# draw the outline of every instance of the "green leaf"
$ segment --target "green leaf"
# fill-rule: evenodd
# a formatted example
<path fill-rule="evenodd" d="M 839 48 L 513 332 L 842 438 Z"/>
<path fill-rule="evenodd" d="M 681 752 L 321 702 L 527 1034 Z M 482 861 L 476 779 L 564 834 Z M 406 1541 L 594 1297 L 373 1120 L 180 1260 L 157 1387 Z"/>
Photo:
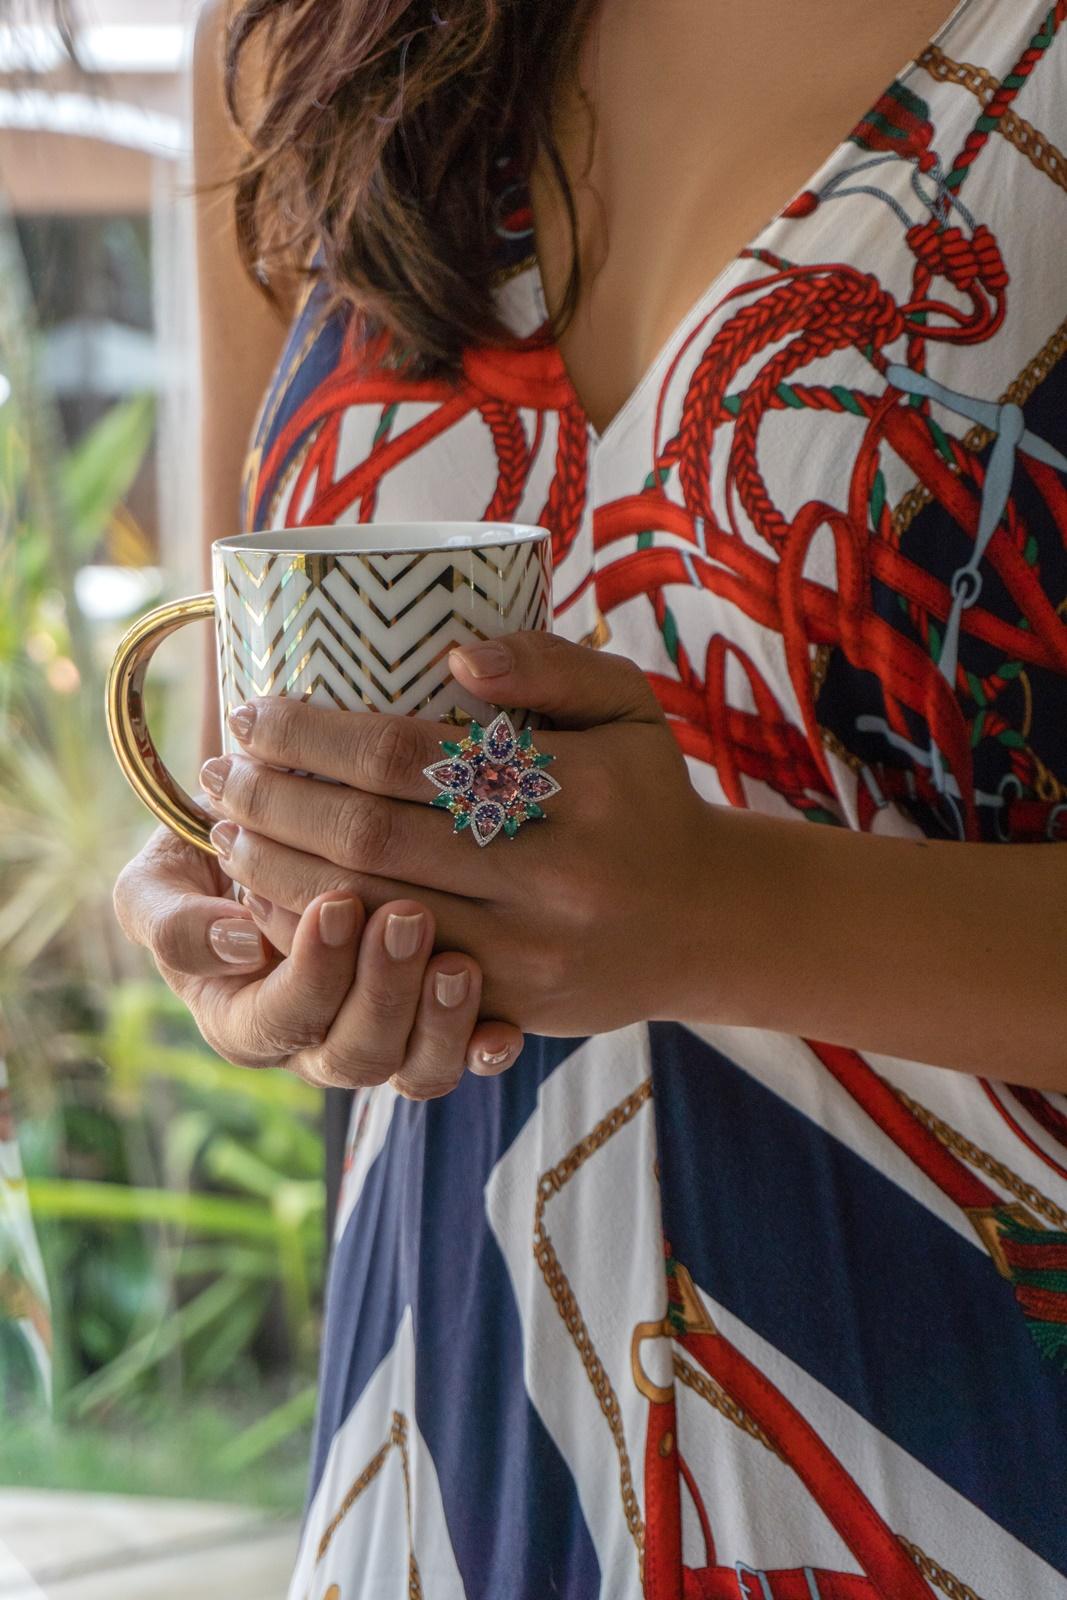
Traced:
<path fill-rule="evenodd" d="M 981 680 L 969 671 L 965 674 L 973 698 L 980 707 L 985 707 L 988 703 L 988 699 L 982 686 Z"/>

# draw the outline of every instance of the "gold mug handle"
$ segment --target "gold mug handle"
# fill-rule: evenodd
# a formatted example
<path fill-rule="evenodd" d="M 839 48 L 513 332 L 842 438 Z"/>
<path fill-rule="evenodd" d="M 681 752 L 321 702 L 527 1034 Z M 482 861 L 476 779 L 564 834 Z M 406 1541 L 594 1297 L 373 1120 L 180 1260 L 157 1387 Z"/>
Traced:
<path fill-rule="evenodd" d="M 105 711 L 108 732 L 114 754 L 128 783 L 150 811 L 182 839 L 211 855 L 217 854 L 208 837 L 216 819 L 197 804 L 175 779 L 160 756 L 149 731 L 144 710 L 143 687 L 150 660 L 163 640 L 189 622 L 214 616 L 214 595 L 208 593 L 167 603 L 148 612 L 130 627 L 120 642 L 107 677 Z"/>

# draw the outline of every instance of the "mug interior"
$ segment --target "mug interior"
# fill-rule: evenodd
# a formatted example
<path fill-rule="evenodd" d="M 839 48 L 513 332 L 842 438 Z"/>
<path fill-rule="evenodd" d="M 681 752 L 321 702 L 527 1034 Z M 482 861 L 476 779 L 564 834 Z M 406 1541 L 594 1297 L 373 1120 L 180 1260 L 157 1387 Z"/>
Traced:
<path fill-rule="evenodd" d="M 283 528 L 227 537 L 214 541 L 213 549 L 246 553 L 313 554 L 413 554 L 436 551 L 500 548 L 550 539 L 549 529 L 506 522 L 424 522 L 357 524 L 293 529 Z"/>

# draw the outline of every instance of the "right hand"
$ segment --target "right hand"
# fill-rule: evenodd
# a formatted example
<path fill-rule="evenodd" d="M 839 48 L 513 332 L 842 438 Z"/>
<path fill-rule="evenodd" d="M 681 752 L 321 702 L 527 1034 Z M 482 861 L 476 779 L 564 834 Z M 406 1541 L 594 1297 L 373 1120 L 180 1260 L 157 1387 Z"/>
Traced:
<path fill-rule="evenodd" d="M 478 1021 L 482 974 L 470 956 L 454 953 L 433 954 L 434 922 L 426 908 L 409 899 L 383 905 L 367 920 L 361 902 L 341 892 L 320 893 L 295 920 L 287 955 L 271 948 L 244 907 L 226 894 L 233 887 L 214 859 L 161 826 L 119 876 L 114 893 L 115 914 L 128 940 L 148 948 L 168 986 L 187 1004 L 207 1044 L 225 1060 L 248 1067 L 285 1067 L 316 1085 L 353 1088 L 391 1081 L 400 1093 L 412 1099 L 433 1099 L 454 1089 L 466 1068 L 482 1076 L 501 1072 L 514 1063 L 522 1047 L 522 1034 L 509 1024 Z"/>

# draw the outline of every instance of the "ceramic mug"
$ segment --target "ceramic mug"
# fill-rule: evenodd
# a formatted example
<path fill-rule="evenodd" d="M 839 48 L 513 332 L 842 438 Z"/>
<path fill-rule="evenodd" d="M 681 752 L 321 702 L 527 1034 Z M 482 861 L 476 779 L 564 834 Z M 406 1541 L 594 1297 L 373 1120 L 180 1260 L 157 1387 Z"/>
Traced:
<path fill-rule="evenodd" d="M 496 709 L 461 687 L 448 670 L 450 649 L 523 630 L 542 630 L 551 627 L 551 537 L 545 528 L 517 524 L 448 522 L 361 525 L 275 530 L 220 539 L 212 543 L 213 592 L 161 605 L 136 622 L 121 640 L 109 673 L 106 695 L 107 726 L 113 749 L 127 781 L 152 813 L 186 841 L 213 854 L 209 833 L 215 819 L 191 798 L 168 770 L 153 743 L 145 717 L 143 687 L 151 657 L 162 640 L 192 620 L 215 616 L 223 750 L 238 749 L 225 719 L 234 707 L 254 697 L 282 695 L 351 711 L 423 716 L 455 724 L 491 721 Z M 520 708 L 510 710 L 518 727 L 530 719 Z"/>

